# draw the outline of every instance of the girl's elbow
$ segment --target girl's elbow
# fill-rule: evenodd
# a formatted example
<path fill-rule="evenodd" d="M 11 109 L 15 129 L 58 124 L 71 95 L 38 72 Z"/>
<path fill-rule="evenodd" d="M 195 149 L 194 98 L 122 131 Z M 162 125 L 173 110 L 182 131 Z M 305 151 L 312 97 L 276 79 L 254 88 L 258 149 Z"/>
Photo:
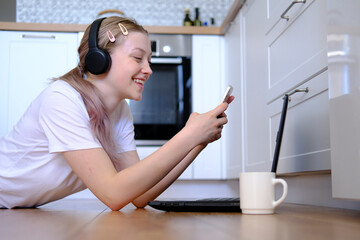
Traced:
<path fill-rule="evenodd" d="M 147 206 L 147 202 L 140 201 L 136 201 L 136 200 L 131 203 L 137 208 L 143 208 Z"/>
<path fill-rule="evenodd" d="M 129 201 L 120 200 L 119 198 L 115 197 L 110 197 L 112 198 L 102 199 L 104 200 L 100 199 L 104 204 L 113 211 L 118 211 L 122 209 L 124 207 L 130 203 Z"/>
<path fill-rule="evenodd" d="M 109 203 L 104 204 L 113 211 L 118 211 L 120 210 L 128 204 L 123 204 Z"/>
<path fill-rule="evenodd" d="M 121 195 L 112 193 L 107 195 L 106 195 L 101 198 L 99 198 L 105 205 L 113 211 L 118 211 L 125 207 L 127 205 L 131 203 L 136 207 L 139 208 L 145 208 L 143 207 L 147 206 L 147 201 L 146 201 L 139 199 L 130 199 L 129 196 L 125 197 L 121 194 L 119 194 Z"/>
<path fill-rule="evenodd" d="M 106 204 L 108 208 L 109 207 L 112 211 L 118 211 L 125 207 L 125 206 L 129 204 L 108 204 L 110 203 Z M 137 202 L 135 201 L 131 203 L 137 208 L 143 208 L 147 206 L 147 203 Z"/>

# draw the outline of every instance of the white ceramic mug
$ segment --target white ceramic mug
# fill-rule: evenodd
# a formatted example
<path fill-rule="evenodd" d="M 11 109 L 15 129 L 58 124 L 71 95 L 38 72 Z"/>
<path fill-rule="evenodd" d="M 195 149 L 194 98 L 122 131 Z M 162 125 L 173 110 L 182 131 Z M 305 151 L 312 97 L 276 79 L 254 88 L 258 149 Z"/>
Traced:
<path fill-rule="evenodd" d="M 287 195 L 288 190 L 288 186 L 285 180 L 276 178 L 275 173 L 271 172 L 245 172 L 240 174 L 240 207 L 243 214 L 273 214 L 277 206 L 284 201 Z M 275 198 L 275 185 L 280 183 L 283 187 L 283 193 L 281 197 L 277 200 Z"/>

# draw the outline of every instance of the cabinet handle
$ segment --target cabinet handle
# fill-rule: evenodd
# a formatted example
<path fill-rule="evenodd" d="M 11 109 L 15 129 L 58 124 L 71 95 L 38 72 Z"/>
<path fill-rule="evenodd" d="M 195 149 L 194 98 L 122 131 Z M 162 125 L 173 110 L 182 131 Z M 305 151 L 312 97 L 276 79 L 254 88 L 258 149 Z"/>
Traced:
<path fill-rule="evenodd" d="M 43 35 L 27 34 L 22 34 L 22 38 L 40 39 L 56 39 L 56 36 L 54 35 Z"/>
<path fill-rule="evenodd" d="M 290 96 L 296 93 L 301 92 L 308 93 L 309 92 L 309 88 L 307 86 L 306 88 L 302 88 L 296 89 L 291 92 L 288 94 L 287 94 L 289 98 L 289 103 L 291 100 Z"/>
<path fill-rule="evenodd" d="M 288 21 L 290 19 L 289 16 L 285 16 L 285 15 L 293 6 L 294 5 L 298 3 L 302 3 L 305 4 L 306 2 L 306 0 L 296 0 L 294 1 L 293 1 L 287 9 L 282 13 L 281 17 L 282 19 L 286 19 Z"/>
<path fill-rule="evenodd" d="M 296 89 L 289 93 L 288 96 L 290 96 L 298 92 L 303 92 L 308 93 L 309 92 L 309 88 L 307 86 L 306 88 L 302 88 Z"/>

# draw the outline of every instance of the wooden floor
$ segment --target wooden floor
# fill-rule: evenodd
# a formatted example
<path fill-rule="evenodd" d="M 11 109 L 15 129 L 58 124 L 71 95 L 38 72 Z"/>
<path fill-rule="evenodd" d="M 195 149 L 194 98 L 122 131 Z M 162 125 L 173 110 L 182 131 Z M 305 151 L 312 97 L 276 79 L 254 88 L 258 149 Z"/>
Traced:
<path fill-rule="evenodd" d="M 29 240 L 34 239 L 38 240 L 43 239 L 122 239 L 161 240 L 182 239 L 186 240 L 195 239 L 215 239 L 219 240 L 230 239 L 289 239 L 294 240 L 299 239 L 306 240 L 313 239 L 320 240 L 324 239 L 328 240 L 335 239 L 343 240 L 348 239 L 360 239 L 360 211 L 355 211 L 299 205 L 284 204 L 277 209 L 275 215 L 243 215 L 239 213 L 168 213 L 152 209 L 148 207 L 144 209 L 137 209 L 130 205 L 126 207 L 121 211 L 115 212 L 111 211 L 104 205 L 96 199 L 88 200 L 74 200 L 64 199 L 36 209 L 26 209 L 0 210 L 0 239 L 24 239 Z"/>

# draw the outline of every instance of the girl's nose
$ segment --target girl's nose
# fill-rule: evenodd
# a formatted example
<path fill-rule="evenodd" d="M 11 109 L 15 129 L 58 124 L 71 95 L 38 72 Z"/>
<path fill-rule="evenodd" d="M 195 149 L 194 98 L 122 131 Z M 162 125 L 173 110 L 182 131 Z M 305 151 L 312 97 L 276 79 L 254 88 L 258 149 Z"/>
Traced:
<path fill-rule="evenodd" d="M 152 70 L 150 66 L 150 63 L 148 62 L 146 62 L 144 67 L 143 68 L 143 72 L 146 74 L 151 75 L 152 74 Z"/>

